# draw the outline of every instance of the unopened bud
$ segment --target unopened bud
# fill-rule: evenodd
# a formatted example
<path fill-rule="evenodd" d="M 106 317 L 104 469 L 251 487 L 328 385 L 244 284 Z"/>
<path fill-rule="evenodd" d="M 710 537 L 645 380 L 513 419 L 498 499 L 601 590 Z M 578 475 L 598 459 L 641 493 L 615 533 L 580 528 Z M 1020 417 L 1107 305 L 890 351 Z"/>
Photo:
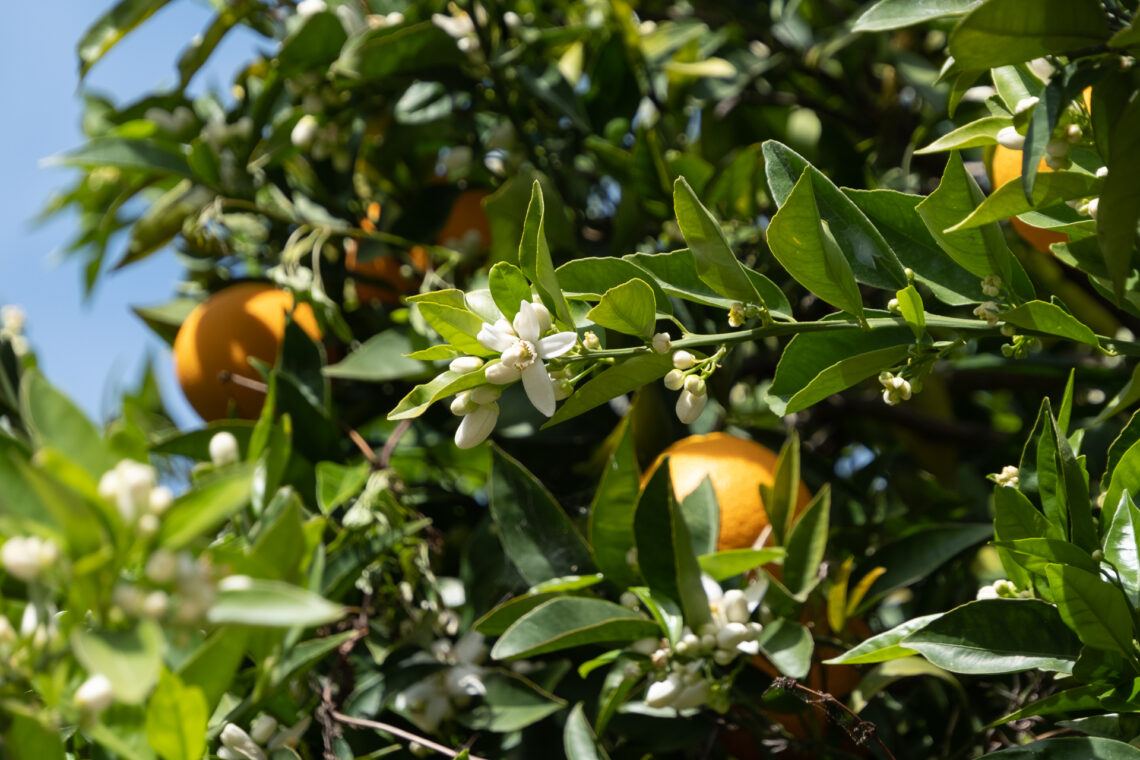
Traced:
<path fill-rule="evenodd" d="M 586 331 L 582 339 L 583 346 L 587 349 L 592 350 L 597 350 L 600 346 L 600 341 L 597 335 L 592 331 Z"/>
<path fill-rule="evenodd" d="M 685 378 L 684 385 L 685 390 L 694 395 L 703 395 L 706 391 L 706 384 L 703 378 L 697 375 L 691 375 Z"/>
<path fill-rule="evenodd" d="M 664 383 L 667 388 L 674 391 L 679 390 L 684 387 L 685 381 L 685 376 L 679 369 L 672 369 L 664 376 Z"/>
<path fill-rule="evenodd" d="M 449 367 L 450 371 L 463 374 L 475 371 L 482 367 L 484 362 L 481 358 L 473 356 L 463 356 L 455 359 L 450 362 Z"/>
<path fill-rule="evenodd" d="M 95 674 L 87 679 L 75 692 L 74 701 L 78 708 L 87 715 L 98 715 L 111 706 L 114 700 L 112 684 L 107 677 L 101 674 Z"/>
<path fill-rule="evenodd" d="M 687 390 L 683 390 L 680 395 L 676 404 L 675 411 L 680 422 L 684 424 L 690 424 L 696 420 L 704 409 L 708 400 L 708 396 L 706 393 L 698 394 L 694 394 Z"/>
<path fill-rule="evenodd" d="M 651 707 L 658 708 L 666 707 L 673 703 L 682 690 L 682 683 L 679 675 L 674 673 L 669 675 L 665 680 L 656 682 L 650 685 L 646 693 L 646 704 Z"/>
<path fill-rule="evenodd" d="M 680 370 L 686 370 L 692 367 L 696 362 L 695 356 L 686 350 L 679 350 L 673 353 L 672 359 L 674 368 Z"/>
<path fill-rule="evenodd" d="M 279 723 L 272 716 L 262 713 L 255 719 L 251 725 L 249 733 L 251 739 L 260 745 L 265 745 L 276 732 Z"/>
<path fill-rule="evenodd" d="M 214 435 L 209 442 L 208 448 L 210 457 L 215 467 L 222 467 L 238 461 L 239 455 L 239 447 L 236 437 L 228 431 L 223 431 Z"/>
<path fill-rule="evenodd" d="M 655 352 L 659 354 L 665 354 L 670 350 L 671 344 L 671 339 L 668 333 L 662 332 L 654 335 L 652 339 L 652 347 Z"/>
<path fill-rule="evenodd" d="M 1025 138 L 1012 125 L 999 130 L 996 136 L 997 142 L 1004 147 L 1011 150 L 1023 150 Z"/>

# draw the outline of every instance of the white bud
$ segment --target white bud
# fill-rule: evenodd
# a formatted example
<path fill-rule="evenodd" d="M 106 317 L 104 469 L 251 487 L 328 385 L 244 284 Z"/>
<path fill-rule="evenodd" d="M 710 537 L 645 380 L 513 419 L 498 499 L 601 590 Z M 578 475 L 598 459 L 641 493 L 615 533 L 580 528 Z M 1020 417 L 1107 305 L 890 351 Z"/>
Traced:
<path fill-rule="evenodd" d="M 1036 105 L 1039 101 L 1039 98 L 1035 97 L 1029 97 L 1019 100 L 1015 106 L 1014 111 L 1015 114 L 1020 113 L 1029 109 Z"/>
<path fill-rule="evenodd" d="M 97 715 L 110 707 L 114 700 L 112 685 L 108 678 L 101 674 L 95 674 L 90 677 L 79 686 L 75 693 L 74 698 L 75 705 L 86 715 Z"/>
<path fill-rule="evenodd" d="M 463 416 L 469 414 L 478 408 L 478 404 L 474 403 L 468 391 L 463 391 L 455 395 L 450 405 L 450 411 L 457 416 Z"/>
<path fill-rule="evenodd" d="M 1102 166 L 1096 170 L 1095 175 L 1098 178 L 1102 178 L 1107 177 L 1109 171 L 1107 166 Z"/>
<path fill-rule="evenodd" d="M 717 634 L 717 644 L 720 649 L 729 650 L 733 650 L 741 643 L 751 638 L 751 633 L 747 626 L 740 622 L 728 622 Z"/>
<path fill-rule="evenodd" d="M 1057 157 L 1065 156 L 1069 153 L 1071 146 L 1066 140 L 1053 138 L 1046 145 L 1045 151 L 1048 156 Z"/>
<path fill-rule="evenodd" d="M 897 298 L 891 298 L 888 302 L 887 307 L 888 311 L 892 313 L 896 314 L 900 313 L 899 303 Z"/>
<path fill-rule="evenodd" d="M 686 350 L 679 350 L 673 353 L 672 359 L 674 368 L 681 370 L 686 370 L 692 367 L 696 362 L 695 356 Z"/>
<path fill-rule="evenodd" d="M 251 739 L 259 745 L 265 745 L 277 731 L 278 723 L 273 717 L 264 713 L 260 713 L 255 719 L 251 725 L 249 733 Z"/>
<path fill-rule="evenodd" d="M 714 649 L 716 646 L 717 642 L 715 634 L 705 633 L 700 638 L 700 648 L 706 651 Z"/>
<path fill-rule="evenodd" d="M 672 673 L 665 680 L 655 682 L 648 687 L 645 700 L 647 705 L 656 708 L 666 707 L 673 703 L 682 690 L 682 683 L 681 678 L 678 674 Z"/>
<path fill-rule="evenodd" d="M 243 729 L 232 723 L 227 723 L 223 729 L 220 738 L 223 745 L 237 752 L 244 754 L 251 760 L 267 760 L 264 752 Z"/>
<path fill-rule="evenodd" d="M 636 610 L 640 608 L 640 600 L 637 595 L 630 591 L 624 591 L 620 597 L 620 602 L 622 606 L 632 610 Z"/>
<path fill-rule="evenodd" d="M 327 8 L 325 0 L 301 0 L 296 6 L 296 13 L 302 18 L 307 18 L 321 12 L 324 12 Z"/>
<path fill-rule="evenodd" d="M 691 375 L 686 377 L 684 383 L 684 389 L 690 393 L 696 395 L 702 395 L 706 393 L 706 384 L 703 378 L 697 375 Z"/>
<path fill-rule="evenodd" d="M 485 371 L 485 377 L 490 382 L 499 385 L 504 385 L 512 383 L 519 379 L 519 372 L 505 363 L 501 363 L 490 364 Z"/>
<path fill-rule="evenodd" d="M 253 580 L 250 576 L 243 574 L 234 574 L 224 577 L 218 584 L 218 591 L 244 591 L 253 588 Z"/>
<path fill-rule="evenodd" d="M 1099 198 L 1093 198 L 1087 203 L 1086 211 L 1093 220 L 1097 220 L 1099 205 Z"/>
<path fill-rule="evenodd" d="M 727 620 L 732 623 L 746 623 L 750 616 L 747 599 L 742 591 L 738 589 L 730 589 L 724 593 L 720 605 L 724 613 Z"/>
<path fill-rule="evenodd" d="M 987 585 L 977 589 L 976 598 L 978 600 L 997 599 L 999 595 L 993 585 Z"/>
<path fill-rule="evenodd" d="M 1069 124 L 1065 131 L 1065 138 L 1068 143 L 1075 144 L 1079 142 L 1084 135 L 1080 126 L 1076 124 Z"/>
<path fill-rule="evenodd" d="M 159 584 L 166 584 L 171 582 L 176 578 L 178 571 L 178 560 L 174 553 L 165 549 L 159 549 L 152 554 L 145 565 L 145 575 L 153 582 Z"/>
<path fill-rule="evenodd" d="M 453 372 L 464 374 L 475 371 L 482 367 L 484 362 L 481 358 L 472 356 L 459 357 L 451 361 L 448 368 Z"/>
<path fill-rule="evenodd" d="M 152 490 L 149 496 L 149 511 L 154 515 L 160 515 L 166 512 L 173 503 L 174 498 L 170 489 L 164 486 L 158 486 Z"/>
<path fill-rule="evenodd" d="M 290 140 L 295 147 L 302 148 L 307 148 L 313 143 L 316 137 L 319 127 L 318 123 L 315 117 L 309 114 L 304 114 L 296 123 L 290 133 Z"/>
<path fill-rule="evenodd" d="M 160 525 L 159 517 L 152 513 L 146 513 L 138 518 L 137 528 L 140 535 L 147 538 L 153 536 L 158 532 Z"/>
<path fill-rule="evenodd" d="M 238 442 L 235 436 L 226 430 L 216 434 L 211 438 L 208 448 L 210 457 L 215 467 L 222 467 L 238 461 L 240 455 Z"/>
<path fill-rule="evenodd" d="M 582 339 L 583 346 L 590 350 L 597 350 L 600 346 L 600 341 L 597 335 L 592 331 L 586 331 Z"/>
<path fill-rule="evenodd" d="M 39 625 L 39 617 L 35 605 L 31 603 L 26 604 L 21 618 L 20 629 L 21 636 L 26 637 L 33 635 Z"/>
<path fill-rule="evenodd" d="M 692 684 L 685 687 L 677 697 L 673 700 L 672 707 L 677 710 L 691 709 L 700 707 L 708 700 L 709 694 L 709 685 L 706 680 L 702 679 Z"/>
<path fill-rule="evenodd" d="M 7 539 L 0 549 L 0 562 L 7 573 L 26 582 L 36 581 L 42 571 L 43 567 L 40 562 L 41 540 L 37 537 L 15 537 Z"/>
<path fill-rule="evenodd" d="M 636 641 L 629 645 L 629 650 L 635 653 L 650 656 L 656 651 L 660 643 L 657 638 L 647 637 Z"/>
<path fill-rule="evenodd" d="M 680 422 L 684 424 L 690 424 L 696 420 L 704 409 L 708 400 L 707 394 L 694 394 L 687 390 L 683 390 L 680 395 L 676 404 L 675 411 Z"/>
<path fill-rule="evenodd" d="M 455 445 L 461 449 L 469 449 L 483 442 L 493 430 L 499 415 L 499 405 L 493 402 L 486 405 L 481 406 L 471 413 L 464 416 L 455 434 Z"/>
<path fill-rule="evenodd" d="M 157 619 L 163 617 L 167 612 L 169 605 L 169 597 L 162 591 L 154 591 L 146 595 L 142 602 L 141 609 L 143 615 L 152 619 Z"/>
<path fill-rule="evenodd" d="M 664 378 L 664 383 L 667 388 L 674 391 L 679 390 L 684 387 L 685 381 L 685 376 L 679 369 L 673 369 L 668 372 Z"/>
<path fill-rule="evenodd" d="M 1025 138 L 1012 125 L 999 130 L 996 136 L 997 142 L 1004 147 L 1013 150 L 1023 150 Z"/>
<path fill-rule="evenodd" d="M 725 666 L 729 665 L 736 658 L 737 654 L 734 650 L 718 649 L 714 651 L 712 655 L 715 662 L 720 665 Z"/>
<path fill-rule="evenodd" d="M 485 405 L 497 401 L 501 394 L 501 390 L 492 386 L 482 386 L 472 389 L 469 393 L 469 398 L 474 404 L 481 405 Z"/>
<path fill-rule="evenodd" d="M 671 344 L 671 339 L 668 333 L 662 332 L 654 335 L 652 339 L 652 347 L 655 352 L 659 354 L 665 354 L 670 350 Z"/>
<path fill-rule="evenodd" d="M 539 323 L 539 329 L 540 335 L 545 333 L 552 328 L 552 318 L 550 313 L 546 306 L 541 301 L 537 299 L 531 304 Z"/>

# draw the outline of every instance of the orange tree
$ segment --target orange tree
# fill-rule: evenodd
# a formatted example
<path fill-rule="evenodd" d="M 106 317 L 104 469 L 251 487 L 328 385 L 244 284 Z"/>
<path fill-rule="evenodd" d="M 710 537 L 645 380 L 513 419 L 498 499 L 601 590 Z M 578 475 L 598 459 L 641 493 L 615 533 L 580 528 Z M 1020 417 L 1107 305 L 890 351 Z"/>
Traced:
<path fill-rule="evenodd" d="M 229 1 L 178 57 L 179 85 L 121 106 L 88 95 L 84 144 L 58 157 L 78 178 L 48 209 L 79 211 L 73 254 L 85 260 L 89 285 L 151 255 L 178 256 L 186 275 L 172 301 L 138 304 L 136 314 L 207 375 L 183 383 L 211 421 L 190 431 L 174 428 L 148 374 L 106 427 L 90 423 L 38 370 L 17 309 L 5 308 L 0 340 L 0 740 L 9 757 L 166 759 L 420 756 L 621 758 L 896 757 L 1134 758 L 1140 565 L 1133 495 L 1140 479 L 1134 333 L 1140 313 L 1135 262 L 1139 108 L 1132 54 L 1140 41 L 1133 0 L 909 0 L 728 3 L 430 2 L 426 0 Z M 732 434 L 764 476 L 724 487 L 717 475 L 674 491 L 670 443 L 711 432 Z M 185 89 L 227 31 L 241 24 L 265 39 L 226 93 L 190 98 Z M 81 75 L 144 21 L 167 0 L 119 0 L 79 42 Z M 235 307 L 209 332 L 195 316 L 251 287 L 280 301 L 266 312 Z M 1020 154 L 1020 172 L 991 188 L 985 164 L 996 149 Z M 1038 251 L 1005 225 L 1010 219 L 1056 236 Z M 741 510 L 760 534 L 719 547 L 718 536 L 739 533 Z"/>

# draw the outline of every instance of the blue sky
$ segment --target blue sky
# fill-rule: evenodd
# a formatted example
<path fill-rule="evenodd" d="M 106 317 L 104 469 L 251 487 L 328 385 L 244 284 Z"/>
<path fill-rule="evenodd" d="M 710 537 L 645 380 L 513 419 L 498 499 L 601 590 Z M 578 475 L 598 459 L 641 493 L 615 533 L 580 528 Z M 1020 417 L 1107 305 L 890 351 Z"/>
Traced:
<path fill-rule="evenodd" d="M 100 422 L 114 413 L 117 388 L 133 386 L 147 354 L 155 355 L 167 404 L 182 427 L 200 424 L 175 384 L 170 351 L 130 312 L 130 305 L 162 302 L 170 297 L 180 273 L 172 255 L 159 253 L 142 263 L 104 279 L 88 301 L 83 300 L 81 261 L 61 259 L 58 253 L 74 232 L 74 220 L 63 215 L 40 227 L 33 221 L 52 192 L 69 183 L 69 169 L 40 167 L 40 160 L 81 144 L 81 106 L 75 45 L 89 24 L 111 4 L 100 0 L 57 0 L 53 2 L 10 3 L 8 22 L 0 28 L 0 87 L 8 99 L 0 129 L 0 303 L 20 304 L 28 313 L 28 333 L 47 377 Z M 205 3 L 176 0 L 146 22 L 91 70 L 83 87 L 125 103 L 150 90 L 172 87 L 176 81 L 175 64 L 180 51 L 213 17 Z M 264 40 L 240 27 L 225 38 L 208 66 L 193 80 L 192 90 L 227 89 L 233 74 Z"/>

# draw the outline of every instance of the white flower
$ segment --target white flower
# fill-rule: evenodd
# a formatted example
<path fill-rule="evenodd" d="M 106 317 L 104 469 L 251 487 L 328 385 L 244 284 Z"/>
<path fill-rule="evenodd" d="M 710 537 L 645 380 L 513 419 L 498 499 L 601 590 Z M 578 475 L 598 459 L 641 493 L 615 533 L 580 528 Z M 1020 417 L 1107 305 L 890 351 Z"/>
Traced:
<path fill-rule="evenodd" d="M 688 390 L 683 390 L 680 395 L 676 404 L 675 411 L 680 422 L 684 424 L 689 424 L 695 421 L 707 405 L 708 397 L 706 392 L 698 395 L 692 393 Z"/>
<path fill-rule="evenodd" d="M 696 359 L 690 352 L 683 350 L 679 350 L 673 353 L 672 359 L 674 368 L 680 370 L 686 370 L 692 367 L 696 363 Z"/>
<path fill-rule="evenodd" d="M 250 760 L 266 760 L 266 754 L 258 744 L 245 731 L 235 724 L 227 723 L 221 733 L 220 739 L 223 746 L 246 757 Z"/>
<path fill-rule="evenodd" d="M 455 16 L 436 13 L 432 15 L 432 22 L 454 39 L 459 39 L 474 33 L 475 30 L 473 22 L 469 14 L 465 13 Z"/>
<path fill-rule="evenodd" d="M 493 324 L 484 322 L 477 336 L 478 341 L 490 350 L 502 352 L 498 369 L 487 368 L 487 379 L 494 383 L 505 384 L 521 379 L 528 398 L 538 411 L 549 418 L 555 412 L 555 393 L 543 360 L 559 357 L 570 350 L 578 339 L 576 333 L 568 331 L 541 338 L 540 316 L 532 303 L 523 300 L 513 323 L 501 320 Z"/>
<path fill-rule="evenodd" d="M 239 460 L 239 447 L 236 437 L 228 431 L 223 431 L 214 435 L 209 442 L 208 448 L 210 457 L 215 467 L 222 467 L 235 462 Z"/>
<path fill-rule="evenodd" d="M 0 562 L 7 573 L 26 582 L 34 581 L 39 577 L 43 570 L 55 563 L 58 559 L 58 547 L 50 540 L 42 540 L 37 536 L 9 538 L 0 548 Z"/>
<path fill-rule="evenodd" d="M 90 677 L 79 686 L 74 695 L 74 701 L 77 707 L 84 713 L 88 715 L 97 715 L 107 709 L 114 701 L 112 685 L 108 678 L 101 674 L 95 674 Z"/>
<path fill-rule="evenodd" d="M 733 303 L 729 311 L 728 322 L 731 327 L 737 328 L 743 326 L 747 318 L 747 311 L 745 306 L 741 303 Z"/>
<path fill-rule="evenodd" d="M 1003 467 L 1001 472 L 992 476 L 997 485 L 1001 487 L 1010 487 L 1017 488 L 1019 485 L 1019 467 L 1008 465 Z"/>
<path fill-rule="evenodd" d="M 152 467 L 130 459 L 120 461 L 115 468 L 105 473 L 100 480 L 97 492 L 105 499 L 114 502 L 124 520 L 129 523 L 134 523 L 138 516 L 150 508 L 151 493 L 156 484 L 156 472 Z"/>
<path fill-rule="evenodd" d="M 1094 221 L 1097 219 L 1099 204 L 1099 198 L 1093 198 L 1088 203 L 1085 210 Z"/>
<path fill-rule="evenodd" d="M 677 369 L 673 369 L 668 372 L 664 378 L 664 385 L 670 390 L 679 390 L 684 387 L 685 377 L 683 373 Z"/>
<path fill-rule="evenodd" d="M 301 148 L 305 148 L 311 145 L 315 141 L 319 126 L 315 117 L 309 114 L 304 114 L 296 123 L 290 133 L 290 140 L 295 147 Z"/>
<path fill-rule="evenodd" d="M 693 709 L 702 706 L 708 699 L 710 695 L 710 690 L 708 681 L 701 679 L 696 682 L 685 687 L 676 697 L 673 701 L 671 706 L 677 710 Z"/>
<path fill-rule="evenodd" d="M 26 321 L 26 313 L 21 307 L 14 305 L 6 305 L 0 308 L 0 329 L 11 335 L 18 335 L 22 333 L 24 329 Z"/>
<path fill-rule="evenodd" d="M 303 18 L 307 18 L 327 10 L 327 6 L 325 0 L 301 0 L 296 7 L 297 15 Z"/>
<path fill-rule="evenodd" d="M 912 395 L 912 387 L 908 381 L 901 377 L 888 372 L 880 373 L 879 380 L 883 388 L 883 402 L 892 406 L 897 404 L 901 401 L 909 400 Z"/>
<path fill-rule="evenodd" d="M 1023 150 L 1025 138 L 1013 126 L 1009 126 L 1002 129 L 997 133 L 996 138 L 997 142 L 1004 147 L 1013 150 Z"/>
<path fill-rule="evenodd" d="M 597 350 L 600 346 L 600 340 L 594 331 L 586 331 L 583 337 L 583 343 L 584 347 L 590 350 Z"/>
<path fill-rule="evenodd" d="M 984 319 L 989 325 L 994 326 L 1000 321 L 1000 307 L 995 301 L 988 301 L 981 304 L 973 310 L 973 314 L 981 319 Z"/>
<path fill-rule="evenodd" d="M 681 676 L 677 673 L 672 673 L 664 680 L 655 682 L 648 687 L 645 700 L 650 707 L 659 708 L 670 706 L 679 695 L 683 688 Z"/>
<path fill-rule="evenodd" d="M 652 347 L 653 351 L 659 354 L 664 354 L 669 352 L 671 345 L 671 339 L 668 333 L 662 332 L 654 335 L 652 339 Z"/>
<path fill-rule="evenodd" d="M 999 296 L 1002 283 L 1000 277 L 993 275 L 987 275 L 981 282 L 981 289 L 986 296 L 995 297 Z"/>

